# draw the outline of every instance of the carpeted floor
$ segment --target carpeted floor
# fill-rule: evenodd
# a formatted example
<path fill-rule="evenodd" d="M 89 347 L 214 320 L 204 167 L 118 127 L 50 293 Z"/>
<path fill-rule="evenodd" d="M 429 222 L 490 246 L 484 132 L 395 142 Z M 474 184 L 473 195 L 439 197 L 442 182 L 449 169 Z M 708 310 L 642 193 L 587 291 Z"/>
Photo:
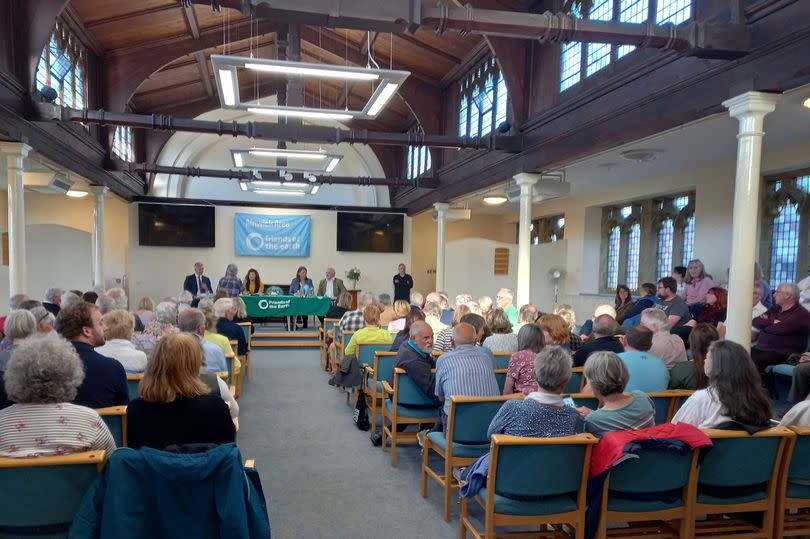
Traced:
<path fill-rule="evenodd" d="M 265 492 L 274 539 L 335 537 L 346 538 L 453 538 L 458 536 L 458 504 L 453 509 L 453 520 L 446 524 L 442 517 L 441 490 L 435 481 L 429 481 L 429 498 L 423 499 L 420 493 L 421 458 L 418 446 L 399 446 L 397 468 L 390 467 L 390 453 L 370 444 L 368 433 L 355 429 L 344 395 L 327 384 L 327 374 L 320 369 L 317 350 L 256 350 L 252 351 L 252 380 L 246 383 L 240 403 L 240 430 L 237 441 L 244 457 L 256 459 Z"/>

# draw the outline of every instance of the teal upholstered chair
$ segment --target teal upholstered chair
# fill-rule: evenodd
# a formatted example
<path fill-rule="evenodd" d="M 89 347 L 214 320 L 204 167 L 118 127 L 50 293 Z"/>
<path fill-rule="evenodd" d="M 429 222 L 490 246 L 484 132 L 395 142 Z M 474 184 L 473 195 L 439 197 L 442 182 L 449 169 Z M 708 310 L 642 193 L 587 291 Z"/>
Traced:
<path fill-rule="evenodd" d="M 567 524 L 575 530 L 577 538 L 584 538 L 586 499 L 586 488 L 589 471 L 591 450 L 598 440 L 590 434 L 585 433 L 572 436 L 553 438 L 541 438 L 521 437 L 498 434 L 492 436 L 489 469 L 486 485 L 474 499 L 484 508 L 484 531 L 477 530 L 468 515 L 468 498 L 461 499 L 460 538 L 464 539 L 468 529 L 478 537 L 494 538 L 496 526 L 532 526 L 538 529 L 548 524 Z"/>
<path fill-rule="evenodd" d="M 236 323 L 242 328 L 247 345 L 247 350 L 243 357 L 244 378 L 249 381 L 251 374 L 251 369 L 250 360 L 252 345 L 252 322 L 248 321 Z"/>
<path fill-rule="evenodd" d="M 793 426 L 789 428 L 797 435 L 791 442 L 785 456 L 776 507 L 776 524 L 774 537 L 779 538 L 793 536 L 810 536 L 810 458 L 810 427 L 803 427 Z"/>
<path fill-rule="evenodd" d="M 65 538 L 86 491 L 97 476 L 105 461 L 105 451 L 90 451 L 61 456 L 24 458 L 0 458 L 0 537 L 6 538 L 28 537 L 49 538 Z"/>
<path fill-rule="evenodd" d="M 358 364 L 361 369 L 365 366 L 373 369 L 374 357 L 376 351 L 389 351 L 391 347 L 391 341 L 380 341 L 378 342 L 359 343 L 357 346 L 357 354 Z"/>
<path fill-rule="evenodd" d="M 133 400 L 139 398 L 139 384 L 143 377 L 143 373 L 128 373 L 127 376 L 127 384 L 129 400 Z"/>
<path fill-rule="evenodd" d="M 503 393 L 504 388 L 506 379 L 508 374 L 508 369 L 499 369 L 494 369 L 494 372 L 499 389 L 500 393 Z"/>
<path fill-rule="evenodd" d="M 585 406 L 595 411 L 599 406 L 598 400 L 596 398 L 593 393 L 575 393 L 569 395 L 574 401 L 577 407 L 581 406 Z"/>
<path fill-rule="evenodd" d="M 397 426 L 402 425 L 434 423 L 440 420 L 442 404 L 437 404 L 436 398 L 425 394 L 407 374 L 402 368 L 395 368 L 393 378 L 393 388 L 387 381 L 383 381 L 383 388 L 390 400 L 386 399 L 382 408 L 383 412 L 383 427 L 382 446 L 384 450 L 387 446 L 387 440 L 390 439 L 391 447 L 391 465 L 396 467 L 396 448 L 399 443 L 417 441 L 416 432 L 398 432 Z"/>
<path fill-rule="evenodd" d="M 695 534 L 717 537 L 736 537 L 743 532 L 748 537 L 772 538 L 775 524 L 775 506 L 778 489 L 778 479 L 784 453 L 793 434 L 788 428 L 776 427 L 751 435 L 743 431 L 704 430 L 712 439 L 714 446 L 705 456 L 700 464 L 694 516 L 709 515 L 705 520 L 697 520 L 695 524 Z M 758 520 L 750 518 L 750 513 L 762 513 L 761 527 Z M 735 514 L 746 513 L 745 518 L 734 518 Z"/>
<path fill-rule="evenodd" d="M 450 412 L 448 418 L 447 435 L 443 432 L 430 432 L 425 441 L 422 464 L 422 496 L 427 497 L 427 480 L 428 476 L 436 480 L 444 488 L 444 519 L 450 521 L 452 491 L 458 489 L 458 484 L 452 475 L 452 468 L 467 466 L 489 451 L 490 443 L 487 433 L 490 423 L 505 401 L 524 398 L 522 394 L 512 394 L 504 396 L 484 397 L 450 396 Z M 444 459 L 444 472 L 440 473 L 429 466 L 429 454 L 432 449 Z M 453 443 L 447 444 L 449 438 Z"/>
<path fill-rule="evenodd" d="M 625 460 L 612 468 L 604 487 L 601 503 L 598 531 L 596 537 L 603 539 L 607 534 L 607 526 L 612 522 L 631 523 L 630 529 L 622 528 L 622 532 L 633 536 L 633 523 L 641 523 L 645 536 L 674 537 L 689 539 L 693 536 L 693 521 L 690 509 L 693 502 L 696 479 L 698 450 L 693 450 L 681 454 L 659 449 L 643 449 L 637 453 L 638 458 Z M 655 499 L 657 493 L 668 493 L 672 498 L 665 502 Z M 674 528 L 666 521 L 676 521 L 679 525 Z"/>
<path fill-rule="evenodd" d="M 382 413 L 382 407 L 385 397 L 385 392 L 383 388 L 383 381 L 388 381 L 389 385 L 393 384 L 394 365 L 396 358 L 396 352 L 391 352 L 387 350 L 382 351 L 378 350 L 374 354 L 372 367 L 367 369 L 367 382 L 364 390 L 369 399 L 371 431 L 375 433 L 377 428 L 376 421 L 378 415 Z"/>
<path fill-rule="evenodd" d="M 493 354 L 495 362 L 495 369 L 508 369 L 510 358 L 511 360 L 511 353 L 507 352 L 495 352 Z"/>
<path fill-rule="evenodd" d="M 564 390 L 564 393 L 572 394 L 575 393 L 579 393 L 584 384 L 583 373 L 583 367 L 574 367 L 572 370 L 572 375 L 569 381 Z"/>
<path fill-rule="evenodd" d="M 95 410 L 101 417 L 110 431 L 112 435 L 117 447 L 127 447 L 127 406 L 114 406 L 112 407 L 99 408 Z"/>

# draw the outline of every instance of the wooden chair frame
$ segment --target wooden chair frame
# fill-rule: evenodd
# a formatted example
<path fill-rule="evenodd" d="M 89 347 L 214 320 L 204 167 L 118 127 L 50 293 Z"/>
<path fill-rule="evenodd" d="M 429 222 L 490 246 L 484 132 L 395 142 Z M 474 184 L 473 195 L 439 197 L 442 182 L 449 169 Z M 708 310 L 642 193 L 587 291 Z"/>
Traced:
<path fill-rule="evenodd" d="M 393 389 L 387 381 L 382 381 L 385 394 L 392 397 L 392 410 L 389 412 L 386 406 L 382 407 L 383 416 L 382 433 L 382 449 L 386 451 L 388 438 L 391 442 L 391 466 L 396 468 L 396 449 L 398 444 L 408 442 L 417 443 L 417 432 L 397 432 L 397 425 L 419 424 L 435 422 L 441 418 L 441 409 L 438 410 L 436 417 L 403 417 L 398 415 L 398 399 L 399 379 L 400 375 L 406 374 L 406 370 L 399 368 L 394 368 L 394 384 Z M 390 426 L 387 425 L 386 418 L 390 419 Z M 431 370 L 435 373 L 435 368 Z"/>
<path fill-rule="evenodd" d="M 127 376 L 128 391 L 129 393 L 129 383 L 137 380 L 139 385 L 144 376 L 144 375 L 143 371 L 139 373 L 127 373 L 126 378 Z"/>
<path fill-rule="evenodd" d="M 787 496 L 787 482 L 796 444 L 798 443 L 798 437 L 805 437 L 810 436 L 810 427 L 798 426 L 788 427 L 796 436 L 791 439 L 786 449 L 784 458 L 781 467 L 776 507 L 774 537 L 778 538 L 810 535 L 810 498 L 792 498 Z M 802 455 L 798 458 L 807 457 L 807 455 Z"/>
<path fill-rule="evenodd" d="M 585 520 L 586 498 L 592 448 L 598 441 L 593 435 L 586 433 L 571 436 L 550 438 L 521 437 L 498 434 L 492 436 L 490 455 L 490 465 L 486 487 L 489 494 L 485 503 L 478 494 L 475 499 L 485 512 L 484 529 L 483 533 L 474 526 L 468 515 L 468 498 L 461 497 L 460 538 L 465 539 L 467 530 L 477 539 L 494 539 L 498 537 L 513 537 L 530 534 L 536 537 L 549 537 L 554 536 L 571 537 L 562 531 L 495 533 L 495 526 L 542 526 L 552 524 L 566 524 L 574 526 L 576 539 L 585 539 Z M 495 503 L 495 486 L 499 449 L 501 445 L 556 445 L 578 443 L 586 445 L 580 485 L 577 495 L 577 509 L 563 513 L 533 516 L 529 515 L 512 515 L 495 513 L 494 507 Z"/>
<path fill-rule="evenodd" d="M 679 407 L 680 399 L 687 398 L 695 392 L 691 390 L 679 390 L 667 390 L 655 392 L 647 392 L 646 394 L 651 398 L 669 398 L 667 417 L 667 421 L 671 421 Z M 577 399 L 596 399 L 595 395 L 592 393 L 572 393 L 570 394 L 564 394 L 564 396 L 571 397 L 576 402 Z"/>
<path fill-rule="evenodd" d="M 494 364 L 495 369 L 508 369 L 508 365 L 511 358 L 512 352 L 493 352 L 493 357 L 495 361 L 495 366 Z M 505 366 L 500 368 L 498 358 L 506 358 Z"/>
<path fill-rule="evenodd" d="M 236 367 L 232 367 L 232 376 L 231 383 L 234 388 L 233 394 L 235 398 L 239 398 L 241 395 L 243 384 L 243 380 L 245 369 L 245 357 L 238 355 L 234 352 L 233 358 L 240 360 L 240 367 L 237 371 Z M 232 338 L 229 342 L 233 350 L 237 350 L 238 341 Z"/>
<path fill-rule="evenodd" d="M 247 328 L 247 332 L 243 329 L 247 343 L 247 350 L 243 357 L 244 357 L 242 368 L 244 369 L 245 379 L 249 381 L 251 376 L 251 368 L 250 359 L 252 347 L 252 321 L 238 322 L 237 325 Z"/>
<path fill-rule="evenodd" d="M 102 450 L 94 450 L 57 456 L 32 457 L 18 458 L 0 457 L 0 468 L 36 467 L 70 465 L 95 464 L 99 471 L 103 468 L 106 461 L 106 452 Z"/>
<path fill-rule="evenodd" d="M 327 351 L 326 337 L 330 330 L 333 332 L 333 341 L 335 341 L 334 329 L 338 326 L 340 319 L 336 318 L 325 318 L 319 329 L 320 344 L 322 361 L 321 364 L 322 369 L 326 370 L 327 365 L 325 360 Z M 330 323 L 333 324 L 331 328 L 327 329 Z"/>
<path fill-rule="evenodd" d="M 765 499 L 746 503 L 734 504 L 701 504 L 695 498 L 693 516 L 709 515 L 706 520 L 696 520 L 693 529 L 693 537 L 710 537 L 744 539 L 774 539 L 776 505 L 780 483 L 780 477 L 787 448 L 795 433 L 785 427 L 775 427 L 750 435 L 744 431 L 733 431 L 713 429 L 703 429 L 705 433 L 713 439 L 726 439 L 756 437 L 781 437 L 774 463 L 773 470 L 767 486 L 767 495 Z M 763 523 L 761 528 L 747 520 L 728 517 L 736 513 L 759 512 L 763 513 Z M 697 499 L 699 488 L 698 484 L 695 494 Z"/>
<path fill-rule="evenodd" d="M 382 410 L 386 394 L 385 391 L 378 392 L 376 389 L 379 381 L 378 375 L 379 369 L 379 358 L 383 356 L 396 356 L 397 352 L 383 351 L 376 351 L 374 357 L 373 367 L 366 367 L 363 377 L 367 380 L 369 375 L 371 378 L 370 383 L 366 383 L 365 394 L 368 398 L 368 406 L 370 410 L 370 415 L 371 433 L 376 432 L 377 425 L 376 420 L 377 416 L 382 414 Z"/>
<path fill-rule="evenodd" d="M 423 449 L 423 453 L 421 477 L 422 497 L 426 498 L 428 494 L 428 477 L 434 479 L 442 486 L 444 494 L 444 519 L 449 523 L 451 515 L 451 504 L 452 492 L 459 489 L 458 481 L 452 476 L 452 469 L 456 467 L 467 466 L 476 461 L 478 457 L 461 457 L 453 455 L 453 435 L 455 428 L 455 417 L 458 404 L 464 403 L 487 402 L 505 402 L 511 400 L 519 400 L 524 398 L 522 393 L 487 397 L 450 396 L 450 412 L 448 416 L 448 423 L 446 433 L 446 450 L 434 444 L 429 438 L 425 438 Z M 431 450 L 441 456 L 444 461 L 444 472 L 440 473 L 429 466 L 429 454 Z"/>
<path fill-rule="evenodd" d="M 121 406 L 114 406 L 94 409 L 101 416 L 122 416 L 122 447 L 128 447 L 127 432 L 127 408 L 126 404 Z"/>

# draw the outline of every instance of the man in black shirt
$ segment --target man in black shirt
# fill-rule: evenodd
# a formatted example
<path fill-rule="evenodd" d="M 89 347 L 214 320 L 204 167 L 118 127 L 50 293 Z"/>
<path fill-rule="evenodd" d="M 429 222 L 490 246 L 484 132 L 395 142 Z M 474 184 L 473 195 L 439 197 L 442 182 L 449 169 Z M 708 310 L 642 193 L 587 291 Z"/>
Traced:
<path fill-rule="evenodd" d="M 607 314 L 604 314 L 597 317 L 593 323 L 593 328 L 590 339 L 580 348 L 576 352 L 573 357 L 573 363 L 575 367 L 583 366 L 591 353 L 598 351 L 609 351 L 617 353 L 624 353 L 624 347 L 615 335 L 618 326 L 614 318 Z"/>
<path fill-rule="evenodd" d="M 401 299 L 410 302 L 410 292 L 413 287 L 413 281 L 412 276 L 406 273 L 406 267 L 404 263 L 398 265 L 398 273 L 393 277 L 394 291 L 394 301 Z"/>

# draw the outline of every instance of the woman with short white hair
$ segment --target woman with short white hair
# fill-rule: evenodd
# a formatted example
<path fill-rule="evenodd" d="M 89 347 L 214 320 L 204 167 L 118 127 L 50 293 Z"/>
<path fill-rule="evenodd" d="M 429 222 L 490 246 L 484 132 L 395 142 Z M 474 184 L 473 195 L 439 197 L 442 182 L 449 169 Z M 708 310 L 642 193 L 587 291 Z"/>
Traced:
<path fill-rule="evenodd" d="M 54 325 L 55 319 L 54 315 L 41 306 L 36 306 L 29 310 L 33 314 L 37 324 L 36 329 L 37 333 L 42 334 L 47 334 L 54 331 Z"/>
<path fill-rule="evenodd" d="M 137 349 L 131 340 L 135 324 L 134 315 L 123 309 L 116 309 L 104 315 L 103 319 L 105 327 L 105 344 L 94 349 L 102 355 L 114 359 L 121 363 L 127 373 L 139 373 L 144 371 L 147 363 L 146 353 Z"/>

